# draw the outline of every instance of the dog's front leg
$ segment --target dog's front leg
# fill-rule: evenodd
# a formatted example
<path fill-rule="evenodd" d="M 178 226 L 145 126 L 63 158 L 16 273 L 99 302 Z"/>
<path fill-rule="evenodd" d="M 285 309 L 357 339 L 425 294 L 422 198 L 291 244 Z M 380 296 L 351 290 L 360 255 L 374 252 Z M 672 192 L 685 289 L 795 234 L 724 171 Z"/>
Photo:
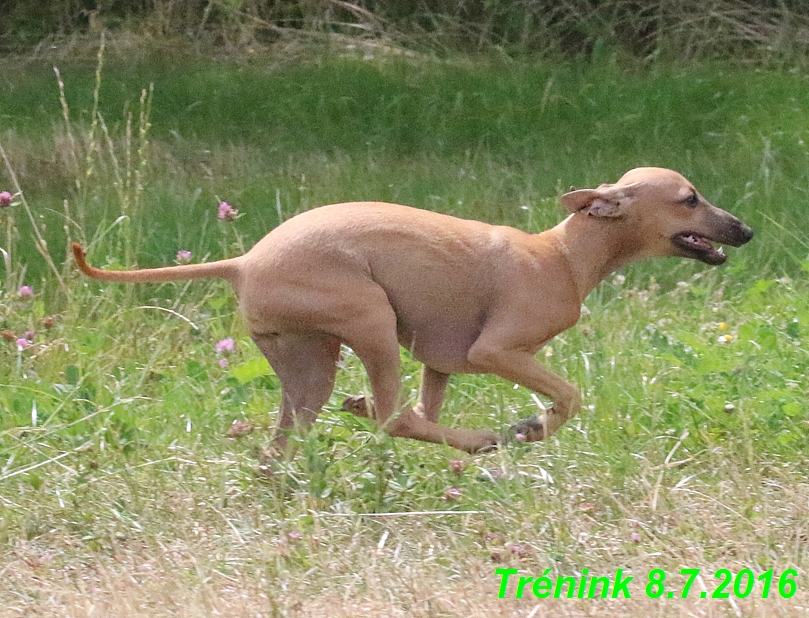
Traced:
<path fill-rule="evenodd" d="M 535 441 L 544 439 L 552 435 L 570 418 L 576 414 L 581 406 L 581 399 L 576 387 L 537 363 L 532 354 L 527 351 L 500 347 L 494 342 L 480 339 L 470 350 L 467 358 L 476 370 L 482 373 L 491 373 L 547 396 L 553 400 L 553 407 L 547 411 L 543 417 L 534 417 L 520 421 L 511 428 L 512 433 L 520 433 L 525 436 L 526 441 Z"/>
<path fill-rule="evenodd" d="M 429 421 L 434 423 L 438 422 L 446 388 L 450 375 L 439 372 L 426 365 L 423 368 L 421 387 L 419 401 L 414 410 Z"/>

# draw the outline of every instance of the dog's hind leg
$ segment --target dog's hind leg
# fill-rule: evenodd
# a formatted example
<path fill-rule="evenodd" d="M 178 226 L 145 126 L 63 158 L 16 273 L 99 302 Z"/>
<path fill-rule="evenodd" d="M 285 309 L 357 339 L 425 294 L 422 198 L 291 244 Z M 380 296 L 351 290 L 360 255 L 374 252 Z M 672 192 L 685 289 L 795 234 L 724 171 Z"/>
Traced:
<path fill-rule="evenodd" d="M 324 334 L 290 335 L 262 335 L 254 334 L 253 338 L 280 380 L 282 387 L 282 399 L 273 447 L 281 452 L 286 449 L 288 436 L 293 430 L 303 434 L 310 428 L 332 392 L 340 353 L 340 340 Z"/>
<path fill-rule="evenodd" d="M 450 376 L 439 372 L 425 365 L 423 369 L 420 399 L 415 409 L 416 413 L 431 422 L 437 423 L 439 417 L 446 387 Z M 344 400 L 341 410 L 349 411 L 358 416 L 372 418 L 374 414 L 372 402 L 367 401 L 365 395 L 355 395 Z"/>
<path fill-rule="evenodd" d="M 415 410 L 407 406 L 397 406 L 382 408 L 377 406 L 378 393 L 383 392 L 386 396 L 385 401 L 390 401 L 389 393 L 398 393 L 400 384 L 398 348 L 393 348 L 396 352 L 395 356 L 390 355 L 390 368 L 396 371 L 384 372 L 379 370 L 379 357 L 365 360 L 361 351 L 355 350 L 368 371 L 374 398 L 373 403 L 369 405 L 362 396 L 352 397 L 343 402 L 343 408 L 360 416 L 368 416 L 374 418 L 392 437 L 402 437 L 440 444 L 445 444 L 470 453 L 483 452 L 495 449 L 501 437 L 491 431 L 444 427 L 437 423 L 444 392 L 449 376 L 426 367 L 422 389 L 421 400 Z"/>
<path fill-rule="evenodd" d="M 445 444 L 470 453 L 487 451 L 495 448 L 500 439 L 498 435 L 489 431 L 479 431 L 442 426 L 422 416 L 408 406 L 399 404 L 399 394 L 400 384 L 398 342 L 384 356 L 389 360 L 383 364 L 380 356 L 366 356 L 363 349 L 355 347 L 355 351 L 363 362 L 369 375 L 375 405 L 370 407 L 377 423 L 393 437 L 401 437 L 441 444 Z M 441 403 L 438 391 L 430 393 L 431 413 L 436 416 Z M 439 392 L 441 396 L 447 380 L 439 378 L 441 374 L 430 377 L 437 383 L 444 383 Z"/>

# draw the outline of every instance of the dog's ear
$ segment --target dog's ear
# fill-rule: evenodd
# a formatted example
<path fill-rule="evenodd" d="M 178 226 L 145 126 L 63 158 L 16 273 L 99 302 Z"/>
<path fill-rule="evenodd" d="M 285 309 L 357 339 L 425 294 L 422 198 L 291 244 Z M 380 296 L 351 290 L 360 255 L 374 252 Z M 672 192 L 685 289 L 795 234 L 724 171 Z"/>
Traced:
<path fill-rule="evenodd" d="M 610 185 L 602 185 L 597 189 L 582 189 L 570 191 L 561 197 L 561 202 L 569 212 L 585 214 L 596 217 L 615 218 L 623 215 L 623 206 L 630 201 L 633 193 L 633 185 L 624 186 Z"/>

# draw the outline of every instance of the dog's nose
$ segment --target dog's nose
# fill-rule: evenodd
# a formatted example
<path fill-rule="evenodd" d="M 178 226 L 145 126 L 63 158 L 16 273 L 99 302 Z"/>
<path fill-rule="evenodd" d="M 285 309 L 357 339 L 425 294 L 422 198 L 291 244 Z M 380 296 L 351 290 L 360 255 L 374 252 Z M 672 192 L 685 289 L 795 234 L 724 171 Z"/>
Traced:
<path fill-rule="evenodd" d="M 753 229 L 745 225 L 742 225 L 742 235 L 745 239 L 744 242 L 748 242 L 751 238 L 752 239 L 755 233 Z"/>

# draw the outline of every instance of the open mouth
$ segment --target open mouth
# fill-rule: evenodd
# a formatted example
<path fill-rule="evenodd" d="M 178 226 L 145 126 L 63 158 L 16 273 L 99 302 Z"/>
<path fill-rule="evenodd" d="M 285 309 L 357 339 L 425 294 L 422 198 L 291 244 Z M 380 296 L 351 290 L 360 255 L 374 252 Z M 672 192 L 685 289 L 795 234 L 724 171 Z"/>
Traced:
<path fill-rule="evenodd" d="M 727 258 L 722 247 L 716 248 L 705 237 L 693 232 L 681 232 L 671 237 L 671 240 L 674 245 L 685 252 L 687 256 L 697 259 L 710 265 L 718 265 L 724 263 Z"/>

